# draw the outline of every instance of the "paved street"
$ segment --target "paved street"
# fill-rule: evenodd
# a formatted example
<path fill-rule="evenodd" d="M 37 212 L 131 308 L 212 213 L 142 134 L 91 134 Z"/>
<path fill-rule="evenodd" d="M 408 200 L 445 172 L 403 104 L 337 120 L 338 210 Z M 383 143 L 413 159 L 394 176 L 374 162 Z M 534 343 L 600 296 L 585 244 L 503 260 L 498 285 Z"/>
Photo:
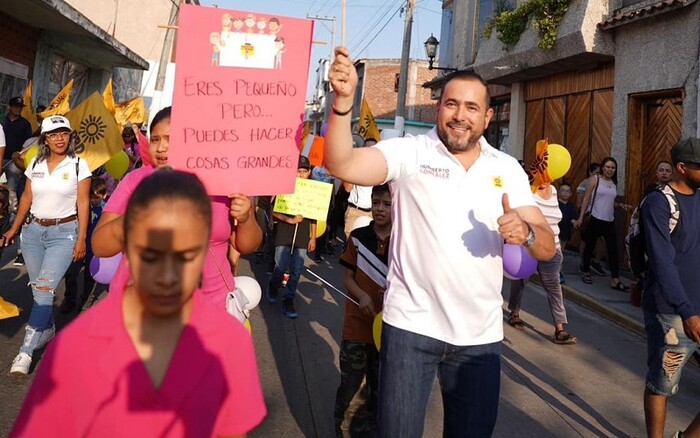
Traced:
<path fill-rule="evenodd" d="M 566 303 L 572 333 L 578 336 L 579 343 L 575 345 L 556 345 L 551 342 L 553 331 L 544 293 L 533 283 L 526 290 L 522 315 L 527 329 L 519 331 L 505 324 L 505 333 L 500 411 L 495 436 L 541 437 L 546 436 L 569 437 L 628 436 L 635 437 L 644 436 L 643 410 L 641 398 L 645 368 L 645 343 L 644 338 L 570 301 Z M 287 320 L 277 307 L 263 301 L 253 314 L 252 323 L 262 383 L 269 413 L 265 421 L 252 435 L 260 437 L 333 437 L 333 404 L 339 379 L 338 360 L 343 298 L 307 273 L 303 277 L 297 302 L 298 320 Z M 20 317 L 0 322 L 0 437 L 7 434 L 31 379 L 8 376 L 8 370 L 23 336 L 21 329 L 27 317 L 26 311 Z M 680 393 L 670 401 L 667 435 L 687 424 L 700 407 L 697 401 L 700 393 L 700 374 L 695 367 L 688 367 L 682 379 Z M 0 295 L 29 309 L 30 301 L 24 288 L 24 270 L 11 266 L 12 250 L 1 258 Z M 425 437 L 441 437 L 442 408 L 436 384 L 428 409 Z M 318 266 L 309 260 L 306 266 L 335 286 L 342 288 L 342 271 L 337 263 L 326 261 Z M 626 301 L 606 287 L 608 279 L 597 277 L 595 284 L 602 298 L 596 299 L 609 308 L 613 307 L 602 299 L 607 295 L 619 308 Z M 263 283 L 266 277 L 263 266 L 243 261 L 240 274 L 253 274 Z M 572 275 L 568 285 L 574 286 L 576 276 Z M 640 311 L 631 307 L 630 318 Z M 60 325 L 68 322 L 59 318 Z"/>

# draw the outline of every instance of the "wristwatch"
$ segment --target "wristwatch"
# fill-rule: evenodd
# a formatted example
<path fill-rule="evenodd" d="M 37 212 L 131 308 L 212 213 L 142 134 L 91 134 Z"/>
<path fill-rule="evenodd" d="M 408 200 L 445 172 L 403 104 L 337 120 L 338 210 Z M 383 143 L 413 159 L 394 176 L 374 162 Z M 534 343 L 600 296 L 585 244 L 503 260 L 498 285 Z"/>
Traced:
<path fill-rule="evenodd" d="M 522 244 L 526 247 L 529 247 L 535 242 L 536 236 L 533 229 L 529 223 L 525 222 L 527 226 L 529 232 L 524 243 Z"/>

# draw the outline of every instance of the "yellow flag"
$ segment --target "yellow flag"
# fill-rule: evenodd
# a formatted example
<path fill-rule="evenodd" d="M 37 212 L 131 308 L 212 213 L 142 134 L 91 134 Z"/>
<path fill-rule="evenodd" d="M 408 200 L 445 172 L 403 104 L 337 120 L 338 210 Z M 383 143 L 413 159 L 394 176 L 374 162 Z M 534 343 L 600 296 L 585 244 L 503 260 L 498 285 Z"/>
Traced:
<path fill-rule="evenodd" d="M 143 97 L 138 97 L 133 99 L 115 104 L 115 118 L 121 132 L 127 125 L 145 123 L 146 121 L 146 112 Z"/>
<path fill-rule="evenodd" d="M 359 119 L 358 134 L 362 136 L 365 140 L 369 139 L 373 139 L 379 142 L 380 136 L 379 130 L 374 117 L 366 100 L 363 97 L 362 104 Z"/>
<path fill-rule="evenodd" d="M 57 94 L 48 106 L 44 111 L 40 113 L 40 117 L 45 118 L 54 115 L 64 115 L 70 111 L 70 95 L 73 84 L 73 79 L 71 79 L 67 85 Z"/>
<path fill-rule="evenodd" d="M 91 170 L 95 169 L 105 163 L 117 152 L 123 149 L 124 145 L 119 128 L 113 116 L 109 113 L 99 92 L 95 92 L 72 111 L 66 114 L 73 128 L 77 131 L 79 140 L 75 151 L 81 158 L 86 160 Z"/>
<path fill-rule="evenodd" d="M 21 116 L 27 120 L 28 120 L 32 128 L 32 132 L 36 131 L 39 125 L 35 114 L 33 109 L 32 102 L 32 82 L 30 79 L 24 93 L 24 101 L 25 105 L 22 109 Z"/>
<path fill-rule="evenodd" d="M 0 296 L 0 320 L 9 318 L 14 317 L 19 315 L 19 308 L 15 305 L 11 303 L 6 301 Z"/>
<path fill-rule="evenodd" d="M 303 125 L 300 142 L 299 147 L 300 151 L 303 148 L 306 143 L 309 134 L 311 129 L 312 122 L 310 121 L 306 121 Z"/>
<path fill-rule="evenodd" d="M 113 83 L 111 77 L 108 82 L 102 95 L 103 97 L 104 104 L 108 111 L 113 115 L 115 114 L 115 104 L 113 92 Z"/>

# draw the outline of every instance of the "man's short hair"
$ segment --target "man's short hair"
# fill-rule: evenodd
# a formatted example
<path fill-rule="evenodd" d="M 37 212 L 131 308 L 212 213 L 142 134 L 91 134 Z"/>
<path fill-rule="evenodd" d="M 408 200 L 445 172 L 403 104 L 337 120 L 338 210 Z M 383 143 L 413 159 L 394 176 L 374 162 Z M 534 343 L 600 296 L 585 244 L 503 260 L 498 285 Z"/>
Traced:
<path fill-rule="evenodd" d="M 486 91 L 487 109 L 491 106 L 490 103 L 491 100 L 487 82 L 479 75 L 471 71 L 459 70 L 447 75 L 443 84 L 440 91 L 440 101 L 442 101 L 445 89 L 449 82 L 453 80 L 471 80 L 476 81 L 482 84 Z"/>
<path fill-rule="evenodd" d="M 378 185 L 373 187 L 372 190 L 371 195 L 372 197 L 376 196 L 380 196 L 385 193 L 390 193 L 389 183 L 383 183 L 385 184 Z"/>

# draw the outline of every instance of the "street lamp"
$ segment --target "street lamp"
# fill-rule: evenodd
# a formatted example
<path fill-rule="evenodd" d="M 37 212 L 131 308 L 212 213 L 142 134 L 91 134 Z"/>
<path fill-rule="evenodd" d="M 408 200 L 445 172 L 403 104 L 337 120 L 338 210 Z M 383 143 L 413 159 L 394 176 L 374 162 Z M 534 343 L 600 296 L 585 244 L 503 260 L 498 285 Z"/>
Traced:
<path fill-rule="evenodd" d="M 431 32 L 431 36 L 424 42 L 425 51 L 429 61 L 428 69 L 431 70 L 435 69 L 436 70 L 455 71 L 459 70 L 457 68 L 453 68 L 437 67 L 433 66 L 434 60 L 437 54 L 437 50 L 439 42 Z"/>

